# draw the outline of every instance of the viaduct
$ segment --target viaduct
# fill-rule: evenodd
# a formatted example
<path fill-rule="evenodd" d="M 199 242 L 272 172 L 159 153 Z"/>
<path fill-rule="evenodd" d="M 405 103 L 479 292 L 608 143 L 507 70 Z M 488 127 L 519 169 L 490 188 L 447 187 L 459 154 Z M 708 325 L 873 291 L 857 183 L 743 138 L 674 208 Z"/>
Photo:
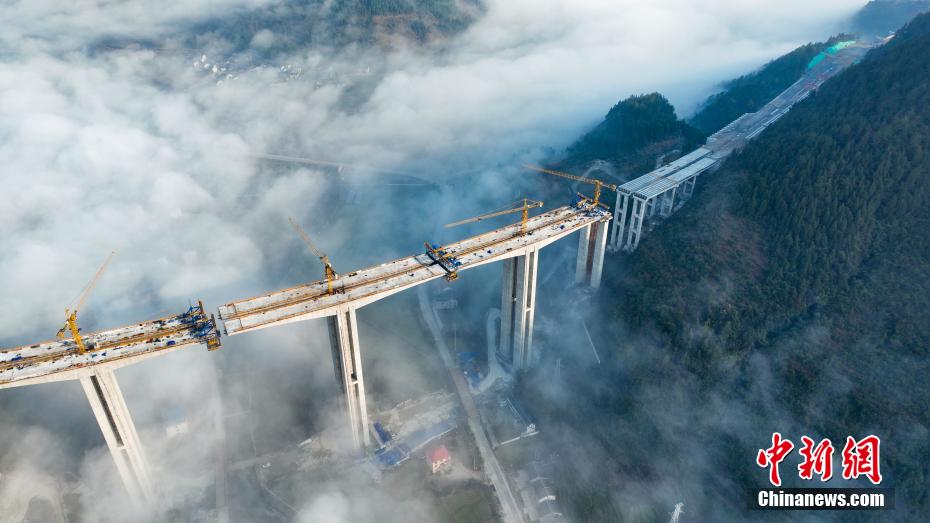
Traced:
<path fill-rule="evenodd" d="M 599 207 L 582 204 L 558 208 L 528 219 L 524 236 L 518 223 L 441 247 L 456 263 L 457 272 L 496 262 L 503 262 L 502 278 L 500 352 L 516 371 L 529 367 L 533 357 L 533 332 L 539 252 L 544 247 L 577 232 L 579 236 L 575 282 L 597 289 L 600 285 L 605 251 L 633 251 L 639 244 L 649 217 L 670 215 L 683 200 L 691 196 L 698 176 L 720 165 L 727 156 L 776 122 L 829 78 L 861 58 L 874 44 L 860 43 L 838 54 L 830 55 L 757 112 L 745 114 L 707 139 L 706 144 L 678 159 L 619 186 L 613 214 Z M 83 336 L 89 350 L 81 355 L 72 340 L 59 340 L 0 350 L 0 389 L 65 380 L 79 380 L 130 497 L 141 505 L 153 502 L 155 496 L 147 462 L 134 425 L 115 377 L 115 369 L 196 344 L 218 347 L 219 329 L 200 303 L 185 313 Z M 356 316 L 357 309 L 410 288 L 445 276 L 449 272 L 425 252 L 345 274 L 337 280 L 337 292 L 329 294 L 326 281 L 313 282 L 222 305 L 218 310 L 228 336 L 295 322 L 323 318 L 327 321 L 336 377 L 343 393 L 352 442 L 359 451 L 370 444 L 361 353 Z M 275 155 L 262 155 L 271 160 L 321 162 Z"/>

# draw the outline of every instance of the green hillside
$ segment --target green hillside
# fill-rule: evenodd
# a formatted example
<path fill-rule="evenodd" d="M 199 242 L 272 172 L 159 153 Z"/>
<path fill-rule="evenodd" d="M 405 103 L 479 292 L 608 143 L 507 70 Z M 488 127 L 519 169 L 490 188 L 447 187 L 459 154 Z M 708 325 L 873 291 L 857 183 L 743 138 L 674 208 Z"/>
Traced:
<path fill-rule="evenodd" d="M 930 0 L 872 0 L 857 13 L 852 20 L 852 28 L 855 32 L 866 35 L 872 34 L 883 35 L 895 31 L 908 22 L 915 16 L 930 9 Z"/>
<path fill-rule="evenodd" d="M 340 48 L 354 44 L 392 46 L 396 37 L 399 41 L 424 42 L 430 39 L 439 39 L 460 33 L 482 14 L 484 9 L 481 0 L 352 0 L 338 2 L 320 0 L 286 1 L 252 9 L 231 10 L 190 28 L 177 28 L 184 31 L 185 45 L 198 49 L 205 42 L 223 42 L 233 52 L 249 51 L 264 58 L 270 58 L 279 54 L 296 52 L 308 46 Z M 263 30 L 274 36 L 267 45 L 256 47 L 252 39 Z"/>
<path fill-rule="evenodd" d="M 567 158 L 561 163 L 567 166 L 579 165 L 598 159 L 610 161 L 621 170 L 632 172 L 648 171 L 653 167 L 656 157 L 672 150 L 689 150 L 704 141 L 701 133 L 678 118 L 673 107 L 665 97 L 658 93 L 652 93 L 630 97 L 617 103 L 606 115 L 604 120 L 570 147 L 567 152 Z"/>
<path fill-rule="evenodd" d="M 726 82 L 722 91 L 711 96 L 703 103 L 696 114 L 688 122 L 706 134 L 713 134 L 743 114 L 756 111 L 777 95 L 799 79 L 806 70 L 809 63 L 817 54 L 838 41 L 848 39 L 847 35 L 831 38 L 828 42 L 813 43 L 802 46 L 770 62 L 757 71 Z"/>
<path fill-rule="evenodd" d="M 664 521 L 676 502 L 684 502 L 687 517 L 696 521 L 791 521 L 801 513 L 747 513 L 744 488 L 766 485 L 766 472 L 754 464 L 755 452 L 767 444 L 775 430 L 797 442 L 804 435 L 841 442 L 848 436 L 878 435 L 882 440 L 883 486 L 896 488 L 895 512 L 820 512 L 803 514 L 805 521 L 925 521 L 930 509 L 930 390 L 930 204 L 930 15 L 923 15 L 904 32 L 908 36 L 834 78 L 715 173 L 702 177 L 694 199 L 649 235 L 631 257 L 608 259 L 598 310 L 610 316 L 591 332 L 604 361 L 590 365 L 570 343 L 559 344 L 559 375 L 550 361 L 534 371 L 543 379 L 523 381 L 521 393 L 539 419 L 547 442 L 565 459 L 560 487 L 568 514 L 579 521 Z M 816 486 L 796 478 L 796 455 L 781 466 L 786 487 Z M 841 479 L 829 486 L 852 486 Z"/>
<path fill-rule="evenodd" d="M 815 328 L 820 334 L 776 369 L 776 389 L 786 408 L 817 431 L 837 436 L 873 430 L 885 439 L 887 465 L 905 507 L 930 511 L 930 496 L 926 488 L 930 439 L 914 440 L 915 434 L 926 433 L 930 418 L 930 389 L 925 384 L 930 358 L 930 195 L 930 88 L 930 14 L 917 19 L 911 32 L 924 33 L 837 77 L 733 160 L 714 179 L 704 180 L 705 190 L 687 209 L 646 241 L 631 261 L 637 281 L 628 304 L 616 313 L 640 326 L 654 325 L 670 339 L 669 347 L 707 380 L 720 379 L 722 360 L 743 366 L 756 352 L 778 351 L 786 340 Z M 811 403 L 824 401 L 825 385 L 838 372 L 845 374 L 849 389 L 831 397 L 828 412 L 811 412 Z M 700 325 L 706 333 L 696 339 L 688 331 L 689 325 Z"/>
<path fill-rule="evenodd" d="M 671 300 L 655 300 L 649 293 L 662 294 L 663 267 L 678 271 L 689 267 L 696 282 L 725 267 L 741 292 L 731 293 L 728 312 L 713 312 L 714 322 L 739 348 L 747 348 L 771 334 L 774 327 L 815 306 L 852 307 L 862 306 L 860 291 L 874 291 L 876 285 L 898 271 L 886 272 L 902 255 L 928 259 L 926 225 L 930 196 L 930 54 L 930 35 L 925 33 L 832 81 L 727 165 L 711 183 L 715 191 L 704 194 L 683 214 L 713 212 L 719 216 L 697 232 L 688 228 L 690 220 L 673 220 L 633 258 L 640 272 L 644 292 L 633 303 L 637 318 L 646 318 L 670 305 L 668 331 L 681 319 Z M 930 341 L 930 322 L 912 325 L 907 335 Z M 905 285 L 930 284 L 929 277 Z M 916 23 L 930 25 L 930 16 L 923 16 Z M 671 285 L 678 295 L 688 286 Z M 901 317 L 911 316 L 905 308 L 899 311 Z M 670 256 L 684 263 L 669 263 Z"/>

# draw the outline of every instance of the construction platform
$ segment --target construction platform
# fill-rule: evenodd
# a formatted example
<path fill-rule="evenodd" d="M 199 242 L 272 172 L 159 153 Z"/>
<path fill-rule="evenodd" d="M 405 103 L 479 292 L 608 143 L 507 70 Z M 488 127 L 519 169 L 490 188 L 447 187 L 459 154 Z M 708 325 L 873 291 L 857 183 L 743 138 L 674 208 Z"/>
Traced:
<path fill-rule="evenodd" d="M 218 311 L 227 335 L 231 335 L 282 324 L 335 315 L 342 308 L 349 306 L 357 308 L 417 285 L 445 276 L 448 272 L 427 254 L 423 253 L 341 275 L 335 283 L 335 293 L 327 294 L 327 282 L 322 280 L 285 289 L 221 306 Z M 531 218 L 526 223 L 526 235 L 520 235 L 521 224 L 517 223 L 486 233 L 442 246 L 440 250 L 457 261 L 456 270 L 461 271 L 485 264 L 523 255 L 528 247 L 540 248 L 594 223 L 610 221 L 612 215 L 606 209 L 574 206 L 564 206 Z"/>
<path fill-rule="evenodd" d="M 111 369 L 131 364 L 143 359 L 175 350 L 193 344 L 205 344 L 212 349 L 219 347 L 219 334 L 214 318 L 205 313 L 202 304 L 197 304 L 184 313 L 109 330 L 81 336 L 88 350 L 81 355 L 73 339 L 54 340 L 27 346 L 0 350 L 0 388 L 6 388 L 79 378 L 81 370 L 105 364 Z"/>

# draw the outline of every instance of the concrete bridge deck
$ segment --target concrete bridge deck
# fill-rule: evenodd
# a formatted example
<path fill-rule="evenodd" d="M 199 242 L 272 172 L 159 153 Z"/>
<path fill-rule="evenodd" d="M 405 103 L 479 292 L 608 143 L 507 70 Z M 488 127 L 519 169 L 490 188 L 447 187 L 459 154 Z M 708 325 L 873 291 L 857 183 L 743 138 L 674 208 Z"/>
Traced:
<path fill-rule="evenodd" d="M 340 309 L 350 305 L 356 309 L 406 289 L 444 276 L 446 272 L 424 253 L 400 259 L 341 275 L 335 284 L 336 292 L 331 295 L 327 294 L 327 282 L 318 281 L 219 306 L 219 312 L 227 334 L 231 335 L 287 323 L 336 315 Z M 612 215 L 605 209 L 583 209 L 567 205 L 531 218 L 527 221 L 527 235 L 518 235 L 520 224 L 512 224 L 494 231 L 445 245 L 441 248 L 460 262 L 459 271 L 523 255 L 527 247 L 540 248 L 594 223 L 608 221 Z"/>
<path fill-rule="evenodd" d="M 146 358 L 175 350 L 193 344 L 207 343 L 207 339 L 218 340 L 219 335 L 214 321 L 199 304 L 185 313 L 89 334 L 82 335 L 88 350 L 81 355 L 72 339 L 46 341 L 32 345 L 0 350 L 0 388 L 23 386 L 38 383 L 76 379 L 93 367 L 106 364 L 109 369 L 125 366 Z"/>

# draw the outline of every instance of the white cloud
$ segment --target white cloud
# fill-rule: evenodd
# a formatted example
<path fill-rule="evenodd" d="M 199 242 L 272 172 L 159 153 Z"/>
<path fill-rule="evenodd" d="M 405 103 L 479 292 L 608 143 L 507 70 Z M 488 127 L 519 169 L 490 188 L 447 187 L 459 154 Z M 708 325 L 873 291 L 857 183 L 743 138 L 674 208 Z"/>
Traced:
<path fill-rule="evenodd" d="M 635 93 L 659 90 L 687 111 L 720 80 L 746 71 L 802 43 L 824 38 L 863 1 L 721 1 L 648 0 L 550 2 L 491 0 L 486 16 L 460 36 L 435 48 L 386 52 L 349 49 L 331 55 L 312 49 L 281 61 L 304 67 L 304 81 L 279 83 L 277 67 L 236 71 L 237 78 L 222 82 L 191 66 L 201 50 L 163 52 L 134 48 L 90 53 L 87 45 L 108 34 L 158 39 L 207 17 L 267 4 L 260 0 L 203 0 L 162 4 L 86 1 L 74 3 L 22 2 L 1 5 L 0 110 L 0 340 L 4 345 L 35 342 L 34 336 L 56 331 L 64 309 L 111 249 L 119 252 L 88 306 L 99 327 L 112 326 L 114 317 L 143 319 L 184 307 L 188 298 L 210 294 L 231 300 L 265 289 L 267 267 L 294 266 L 283 261 L 296 252 L 313 262 L 286 225 L 287 215 L 317 218 L 308 228 L 320 244 L 374 264 L 394 239 L 387 217 L 422 222 L 424 212 L 466 216 L 470 200 L 488 197 L 498 189 L 483 181 L 465 195 L 444 190 L 444 201 L 419 200 L 420 209 L 396 208 L 379 196 L 351 209 L 340 207 L 319 171 L 258 163 L 251 155 L 258 152 L 291 154 L 428 173 L 438 178 L 445 173 L 509 163 L 544 146 L 563 147 L 618 100 Z M 334 520 L 371 516 L 367 507 L 351 507 L 337 490 L 308 501 L 301 517 L 310 520 L 322 513 Z M 329 70 L 346 79 L 369 68 L 380 78 L 370 97 L 351 112 L 344 108 L 345 86 L 328 81 Z M 303 337 L 276 335 L 264 350 L 299 345 Z M 88 478 L 109 472 L 100 459 L 89 460 Z M 252 46 L 266 46 L 275 35 L 260 30 L 252 37 Z M 382 242 L 359 254 L 362 234 Z M 317 89 L 314 74 L 327 80 Z M 143 383 L 141 371 L 130 382 Z M 341 271 L 352 269 L 334 260 Z"/>
<path fill-rule="evenodd" d="M 0 57 L 0 179 L 5 195 L 0 217 L 6 248 L 0 255 L 1 339 L 30 342 L 19 334 L 54 327 L 63 306 L 82 286 L 109 249 L 120 253 L 94 298 L 97 303 L 128 306 L 127 290 L 146 288 L 152 300 L 178 300 L 256 276 L 269 241 L 264 221 L 279 220 L 296 206 L 308 213 L 324 190 L 306 170 L 274 182 L 248 154 L 258 151 L 281 152 L 396 168 L 428 168 L 435 174 L 492 165 L 541 146 L 563 146 L 621 97 L 658 89 L 687 111 L 717 81 L 755 66 L 801 43 L 823 37 L 861 1 L 779 2 L 594 1 L 578 2 L 492 1 L 485 17 L 439 52 L 403 50 L 385 54 L 351 51 L 328 58 L 314 51 L 287 59 L 288 63 L 320 64 L 342 74 L 373 67 L 384 76 L 364 105 L 347 114 L 339 106 L 344 87 L 330 83 L 314 90 L 313 81 L 278 83 L 276 68 L 240 72 L 239 78 L 219 85 L 191 67 L 187 55 L 128 49 L 87 55 L 85 45 L 105 34 L 138 34 L 152 39 L 210 15 L 265 3 L 230 0 L 219 5 L 215 2 L 180 3 L 148 10 L 139 2 L 60 4 L 31 2 L 1 8 L 12 52 Z M 324 243 L 341 243 L 324 235 Z"/>

